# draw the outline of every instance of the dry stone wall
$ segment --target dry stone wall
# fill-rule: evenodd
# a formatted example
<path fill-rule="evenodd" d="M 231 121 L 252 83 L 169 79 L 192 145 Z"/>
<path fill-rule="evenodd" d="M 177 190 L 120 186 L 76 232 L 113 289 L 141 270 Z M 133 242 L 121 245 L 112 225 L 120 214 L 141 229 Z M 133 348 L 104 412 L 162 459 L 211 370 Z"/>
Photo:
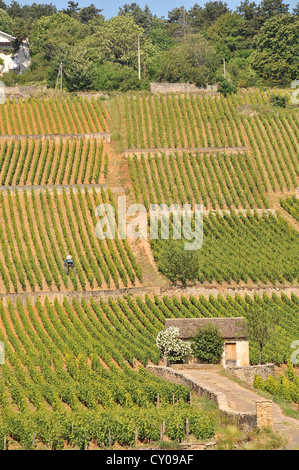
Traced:
<path fill-rule="evenodd" d="M 213 94 L 217 94 L 217 85 L 207 85 L 204 89 L 204 87 L 200 88 L 193 84 L 187 83 L 150 83 L 151 93 L 194 93 Z"/>
<path fill-rule="evenodd" d="M 274 364 L 268 362 L 268 364 L 240 367 L 226 367 L 225 369 L 234 376 L 243 381 L 251 385 L 254 383 L 254 379 L 255 375 L 259 375 L 262 379 L 267 380 L 268 376 L 274 376 Z"/>
<path fill-rule="evenodd" d="M 221 419 L 224 423 L 227 421 L 235 425 L 240 429 L 246 432 L 250 431 L 256 428 L 258 424 L 257 421 L 257 413 L 241 412 L 231 409 L 224 394 L 222 393 L 218 393 L 206 387 L 201 386 L 185 376 L 179 371 L 171 368 L 158 366 L 147 366 L 148 370 L 163 379 L 174 383 L 186 385 L 192 390 L 199 395 L 204 396 L 217 403 L 219 410 Z"/>

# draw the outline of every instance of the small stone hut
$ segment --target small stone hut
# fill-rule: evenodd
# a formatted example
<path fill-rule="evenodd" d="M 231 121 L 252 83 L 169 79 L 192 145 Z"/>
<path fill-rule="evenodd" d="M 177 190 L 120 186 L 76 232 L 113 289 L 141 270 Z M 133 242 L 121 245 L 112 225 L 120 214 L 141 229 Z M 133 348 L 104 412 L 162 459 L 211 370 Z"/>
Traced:
<path fill-rule="evenodd" d="M 217 327 L 224 339 L 224 348 L 222 360 L 221 362 L 224 367 L 228 366 L 239 367 L 249 366 L 249 343 L 247 326 L 243 317 L 227 317 L 225 318 L 191 318 L 177 319 L 173 318 L 165 320 L 165 330 L 171 326 L 178 327 L 180 331 L 179 338 L 183 340 L 190 340 L 197 334 L 198 330 L 209 324 Z M 189 364 L 198 362 L 196 358 L 188 356 L 184 362 Z"/>

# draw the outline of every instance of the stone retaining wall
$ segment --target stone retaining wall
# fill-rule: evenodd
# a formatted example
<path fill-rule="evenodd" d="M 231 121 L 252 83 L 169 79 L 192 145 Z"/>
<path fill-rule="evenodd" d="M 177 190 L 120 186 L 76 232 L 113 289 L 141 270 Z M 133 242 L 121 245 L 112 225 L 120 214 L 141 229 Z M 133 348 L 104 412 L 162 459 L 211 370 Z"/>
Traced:
<path fill-rule="evenodd" d="M 99 298 L 106 300 L 110 297 L 119 297 L 129 295 L 154 294 L 159 295 L 159 287 L 153 287 L 147 288 L 145 287 L 133 287 L 129 288 L 110 290 L 93 291 L 73 292 L 69 292 L 65 291 L 61 292 L 40 292 L 8 294 L 0 294 L 0 299 L 4 306 L 7 306 L 8 300 L 9 299 L 13 305 L 16 305 L 18 298 L 24 306 L 26 305 L 27 297 L 33 305 L 38 299 L 44 306 L 46 298 L 53 304 L 56 298 L 61 304 L 65 298 L 71 303 L 75 298 L 79 301 L 82 299 L 88 300 L 93 298 L 96 302 Z"/>
<path fill-rule="evenodd" d="M 101 298 L 104 300 L 110 297 L 115 297 L 128 295 L 144 297 L 146 295 L 168 296 L 168 297 L 184 295 L 187 296 L 191 295 L 196 296 L 203 295 L 206 299 L 211 295 L 216 297 L 220 294 L 224 297 L 227 295 L 233 296 L 237 294 L 242 295 L 247 294 L 252 297 L 256 294 L 262 297 L 263 293 L 270 295 L 274 293 L 278 294 L 283 293 L 290 296 L 293 293 L 299 297 L 299 287 L 283 287 L 279 289 L 271 288 L 265 288 L 263 289 L 243 287 L 245 288 L 224 288 L 220 291 L 214 287 L 192 287 L 184 289 L 178 287 L 176 288 L 155 286 L 147 287 L 142 286 L 140 287 L 130 287 L 122 289 L 118 289 L 91 291 L 79 291 L 75 292 L 61 291 L 10 293 L 4 293 L 0 294 L 0 299 L 5 307 L 9 298 L 14 306 L 19 298 L 24 306 L 28 297 L 33 304 L 38 298 L 44 305 L 46 297 L 52 304 L 56 298 L 61 303 L 65 297 L 70 301 L 74 298 L 81 300 L 82 298 L 87 299 L 93 298 L 95 300 Z"/>
<path fill-rule="evenodd" d="M 24 96 L 47 91 L 47 87 L 46 85 L 38 86 L 22 86 L 16 85 L 13 87 L 5 86 L 5 93 L 6 97 L 11 98 L 13 98 L 24 97 Z"/>
<path fill-rule="evenodd" d="M 261 401 L 256 401 L 257 419 L 257 427 L 268 427 L 273 428 L 273 420 L 272 401 L 270 400 L 259 400 Z"/>
<path fill-rule="evenodd" d="M 217 85 L 207 85 L 205 88 L 203 87 L 200 88 L 193 84 L 187 83 L 150 83 L 150 88 L 152 93 L 160 93 L 164 94 L 167 93 L 194 93 L 213 94 L 217 94 Z"/>
<path fill-rule="evenodd" d="M 166 149 L 161 148 L 139 149 L 141 148 L 135 149 L 127 149 L 124 154 L 126 158 L 129 157 L 133 157 L 135 156 L 140 159 L 142 154 L 146 158 L 150 154 L 151 156 L 158 155 L 158 157 L 162 157 L 162 154 L 169 155 L 175 155 L 176 154 L 180 155 L 185 153 L 189 154 L 198 152 L 199 153 L 218 153 L 239 154 L 243 154 L 247 152 L 247 148 L 245 147 L 202 147 L 198 148 L 164 148 Z"/>
<path fill-rule="evenodd" d="M 62 193 L 64 188 L 68 192 L 71 188 L 75 194 L 78 192 L 78 189 L 83 190 L 87 188 L 89 192 L 95 191 L 100 193 L 102 189 L 106 192 L 108 187 L 106 183 L 102 184 L 84 184 L 62 185 L 35 185 L 29 186 L 31 185 L 25 186 L 20 185 L 18 186 L 0 186 L 0 190 L 5 196 L 9 190 L 12 194 L 16 192 L 21 193 L 25 191 L 29 193 L 33 190 L 35 194 L 40 192 L 44 193 L 48 190 L 50 191 L 55 188 L 58 193 Z"/>
<path fill-rule="evenodd" d="M 0 140 L 20 140 L 27 139 L 52 140 L 57 141 L 61 139 L 76 140 L 81 138 L 84 139 L 95 139 L 100 141 L 111 142 L 111 133 L 107 132 L 101 133 L 94 133 L 72 134 L 51 134 L 45 135 L 47 134 L 38 135 L 40 134 L 32 135 L 1 135 Z"/>
<path fill-rule="evenodd" d="M 201 396 L 204 396 L 217 403 L 219 410 L 222 422 L 229 422 L 235 425 L 240 429 L 247 432 L 252 430 L 257 427 L 257 413 L 253 413 L 239 412 L 231 409 L 224 394 L 216 392 L 206 387 L 203 387 L 183 375 L 180 371 L 174 370 L 172 368 L 157 366 L 147 366 L 147 370 L 153 373 L 163 379 L 174 383 L 186 385 L 193 391 Z"/>
<path fill-rule="evenodd" d="M 234 376 L 243 381 L 251 385 L 253 384 L 255 375 L 259 376 L 265 380 L 267 380 L 268 376 L 274 376 L 274 364 L 269 363 L 267 364 L 260 365 L 241 367 L 227 367 L 224 369 Z"/>

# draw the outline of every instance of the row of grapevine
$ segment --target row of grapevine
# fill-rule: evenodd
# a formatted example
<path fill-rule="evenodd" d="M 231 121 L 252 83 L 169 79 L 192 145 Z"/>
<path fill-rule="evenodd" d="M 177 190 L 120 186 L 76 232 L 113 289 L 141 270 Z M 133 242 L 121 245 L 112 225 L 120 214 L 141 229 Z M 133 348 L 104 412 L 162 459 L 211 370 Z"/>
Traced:
<path fill-rule="evenodd" d="M 266 196 L 254 170 L 249 156 L 240 154 L 236 155 L 231 154 L 201 155 L 197 153 L 185 153 L 181 156 L 176 153 L 168 155 L 160 154 L 137 157 L 128 157 L 129 169 L 136 200 L 149 208 L 150 204 L 160 204 L 165 203 L 169 205 L 173 203 L 186 204 L 203 204 L 206 209 L 243 208 L 259 208 L 268 207 Z"/>
<path fill-rule="evenodd" d="M 125 111 L 127 148 L 188 148 L 211 147 L 231 147 L 242 146 L 244 141 L 236 126 L 232 112 L 225 100 L 209 96 L 189 95 L 147 95 L 143 94 L 139 96 L 128 95 L 125 99 Z"/>
<path fill-rule="evenodd" d="M 8 101 L 0 107 L 0 135 L 31 135 L 54 134 L 76 134 L 102 132 L 107 131 L 108 127 L 107 123 L 110 118 L 108 111 L 101 100 L 97 99 L 85 99 L 81 97 L 54 98 L 32 99 L 18 100 Z"/>
<path fill-rule="evenodd" d="M 102 191 L 100 195 L 94 191 L 90 194 L 86 187 L 84 191 L 80 190 L 60 193 L 56 191 L 36 194 L 27 192 L 12 194 L 8 191 L 8 195 L 0 194 L 0 210 L 3 223 L 0 232 L 0 240 L 2 255 L 0 261 L 1 284 L 0 291 L 5 292 L 52 290 L 80 290 L 127 286 L 138 284 L 142 278 L 140 269 L 126 240 L 102 240 L 96 237 L 96 225 L 99 221 L 95 214 L 96 208 L 100 203 L 110 203 L 109 195 Z M 72 254 L 77 270 L 77 276 L 72 271 L 68 277 L 64 271 L 64 260 L 68 253 Z"/>
<path fill-rule="evenodd" d="M 236 282 L 273 283 L 298 282 L 299 277 L 298 266 L 299 245 L 298 240 L 298 232 L 280 216 L 277 217 L 271 214 L 265 213 L 260 217 L 257 213 L 244 215 L 231 214 L 222 216 L 211 213 L 203 218 L 203 245 L 199 252 L 199 263 L 198 278 L 200 282 L 210 282 L 217 281 L 218 283 L 235 281 Z M 163 251 L 168 246 L 169 240 L 151 240 L 151 244 L 155 258 L 158 263 Z M 166 223 L 163 219 L 159 226 L 162 231 L 161 223 Z"/>
<path fill-rule="evenodd" d="M 102 141 L 86 139 L 71 140 L 61 139 L 57 142 L 53 141 L 31 140 L 10 141 L 5 141 L 0 148 L 0 181 L 2 186 L 30 185 L 99 183 L 99 181 L 107 176 L 107 163 L 104 156 L 105 147 Z"/>
<path fill-rule="evenodd" d="M 248 149 L 252 154 L 253 158 L 261 176 L 265 190 L 279 191 L 288 190 L 297 186 L 299 173 L 298 158 L 299 145 L 298 144 L 298 126 L 295 113 L 292 109 L 287 113 L 278 114 L 270 111 L 264 112 L 264 106 L 268 103 L 269 97 L 268 93 L 254 90 L 246 93 L 228 97 L 227 102 L 230 107 L 240 111 L 236 118 L 236 122 L 240 130 L 246 138 Z M 253 111 L 247 115 L 241 112 L 244 108 Z M 257 112 L 256 103 L 261 106 L 261 112 Z"/>
<path fill-rule="evenodd" d="M 214 436 L 215 420 L 211 412 L 196 410 L 189 405 L 172 406 L 168 405 L 158 410 L 152 405 L 145 408 L 123 408 L 115 410 L 91 410 L 76 412 L 71 412 L 66 410 L 59 412 L 40 411 L 34 412 L 4 414 L 0 422 L 0 449 L 9 448 L 11 439 L 16 449 L 16 441 L 24 450 L 43 449 L 59 450 L 73 448 L 85 450 L 92 446 L 92 448 L 108 449 L 115 445 L 130 448 L 144 443 L 161 441 L 161 428 L 163 428 L 163 437 L 169 440 L 180 441 L 186 440 L 186 423 L 188 419 L 188 435 L 192 435 L 199 440 L 207 440 Z"/>
<path fill-rule="evenodd" d="M 274 396 L 281 398 L 287 401 L 295 403 L 299 406 L 299 376 L 294 374 L 294 368 L 292 363 L 288 360 L 288 366 L 287 370 L 285 374 L 278 377 L 274 377 L 270 376 L 265 380 L 258 376 L 255 377 L 254 384 L 256 388 L 269 393 Z"/>

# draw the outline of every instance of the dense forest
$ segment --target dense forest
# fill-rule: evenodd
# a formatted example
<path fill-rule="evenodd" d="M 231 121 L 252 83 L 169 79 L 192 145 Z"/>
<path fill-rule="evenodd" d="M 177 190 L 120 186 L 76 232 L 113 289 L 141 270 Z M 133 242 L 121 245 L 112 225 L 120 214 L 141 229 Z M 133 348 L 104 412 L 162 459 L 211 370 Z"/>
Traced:
<path fill-rule="evenodd" d="M 30 68 L 23 75 L 15 75 L 12 71 L 3 75 L 2 79 L 6 85 L 43 83 L 54 87 L 60 63 L 63 63 L 64 86 L 67 91 L 87 90 L 122 91 L 148 89 L 150 81 L 189 82 L 200 86 L 226 80 L 225 86 L 238 87 L 265 86 L 289 86 L 293 79 L 299 79 L 299 2 L 293 10 L 281 0 L 263 0 L 259 5 L 249 0 L 244 0 L 232 11 L 224 1 L 209 1 L 202 6 L 195 4 L 189 11 L 182 7 L 175 8 L 168 12 L 168 18 L 158 18 L 146 5 L 143 9 L 136 3 L 123 5 L 116 16 L 108 19 L 104 17 L 101 10 L 93 4 L 83 7 L 69 0 L 67 8 L 59 10 L 52 4 L 21 5 L 14 0 L 8 5 L 0 0 L 0 30 L 13 35 L 15 39 L 14 47 L 17 52 L 23 40 L 29 41 L 32 61 Z M 140 78 L 138 74 L 138 41 L 140 45 Z"/>

